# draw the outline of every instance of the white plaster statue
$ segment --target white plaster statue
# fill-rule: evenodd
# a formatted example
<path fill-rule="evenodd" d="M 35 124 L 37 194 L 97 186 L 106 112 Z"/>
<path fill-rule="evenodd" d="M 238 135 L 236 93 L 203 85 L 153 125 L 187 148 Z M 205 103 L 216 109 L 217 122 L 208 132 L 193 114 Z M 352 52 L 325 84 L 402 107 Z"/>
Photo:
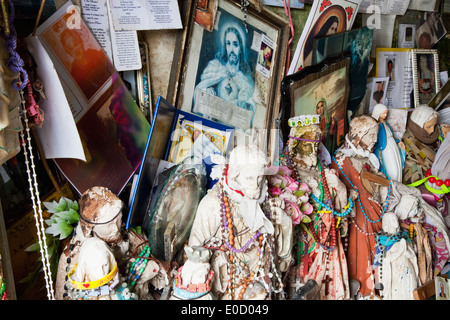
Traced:
<path fill-rule="evenodd" d="M 397 141 L 390 126 L 386 120 L 388 115 L 388 108 L 382 104 L 378 104 L 374 106 L 372 113 L 372 117 L 379 122 L 379 128 L 376 145 L 374 147 L 374 152 L 380 162 L 380 169 L 390 178 L 398 182 L 402 182 L 404 164 L 405 154 L 403 142 Z"/>
<path fill-rule="evenodd" d="M 275 258 L 285 251 L 284 245 L 291 246 L 292 222 L 289 217 L 276 217 L 266 216 L 261 207 L 266 197 L 267 184 L 264 174 L 268 162 L 266 154 L 255 145 L 241 145 L 236 147 L 230 152 L 228 165 L 218 165 L 211 175 L 220 179 L 200 202 L 193 225 L 188 243 L 190 247 L 201 246 L 212 250 L 211 267 L 214 272 L 214 277 L 211 290 L 217 299 L 243 299 L 257 282 L 264 287 L 266 297 L 268 292 L 282 292 L 282 288 L 279 267 L 275 262 Z M 276 230 L 278 235 L 283 234 L 284 243 L 279 243 L 275 238 Z"/>
<path fill-rule="evenodd" d="M 171 300 L 189 300 L 193 299 L 198 300 L 212 300 L 215 298 L 210 291 L 210 287 L 213 275 L 209 261 L 211 257 L 211 251 L 202 247 L 192 247 L 186 246 L 184 249 L 188 259 L 178 271 L 177 277 L 174 284 Z"/>
<path fill-rule="evenodd" d="M 105 242 L 93 236 L 92 238 L 86 239 L 80 247 L 78 258 L 78 262 L 68 274 L 68 280 L 65 285 L 69 287 L 69 298 L 73 300 L 78 299 L 99 299 L 106 300 L 115 299 L 115 289 L 119 282 L 120 277 L 115 257 Z"/>
<path fill-rule="evenodd" d="M 108 246 L 120 267 L 124 264 L 143 242 L 148 240 L 134 233 L 133 231 L 125 232 L 122 227 L 122 213 L 123 203 L 118 197 L 107 188 L 99 186 L 91 188 L 84 192 L 79 201 L 80 215 L 80 221 L 75 229 L 70 242 L 64 249 L 60 257 L 59 262 L 55 288 L 55 298 L 59 300 L 67 298 L 67 286 L 65 286 L 67 275 L 70 270 L 79 259 L 79 254 L 80 248 L 86 240 L 94 237 L 103 240 Z M 156 273 L 159 275 L 166 273 L 167 268 L 158 267 Z M 156 267 L 153 263 L 149 263 L 146 269 L 150 269 L 153 271 Z M 153 276 L 152 280 L 156 280 L 155 272 L 150 272 L 150 276 Z M 164 279 L 165 285 L 168 285 L 168 279 Z"/>
<path fill-rule="evenodd" d="M 416 254 L 413 249 L 404 238 L 398 237 L 394 237 L 401 232 L 397 216 L 393 213 L 387 212 L 383 217 L 382 221 L 383 229 L 386 234 L 386 242 L 382 245 L 386 246 L 390 239 L 393 243 L 389 248 L 385 248 L 385 255 L 382 259 L 382 270 L 379 274 L 381 282 L 383 286 L 382 294 L 384 300 L 414 300 L 413 291 L 421 285 L 419 277 L 419 273 Z"/>
<path fill-rule="evenodd" d="M 429 106 L 417 106 L 408 117 L 406 130 L 402 138 L 407 150 L 403 181 L 405 184 L 409 184 L 421 179 L 424 178 L 426 171 L 431 168 L 435 158 L 437 143 L 440 134 L 438 126 L 439 113 Z"/>

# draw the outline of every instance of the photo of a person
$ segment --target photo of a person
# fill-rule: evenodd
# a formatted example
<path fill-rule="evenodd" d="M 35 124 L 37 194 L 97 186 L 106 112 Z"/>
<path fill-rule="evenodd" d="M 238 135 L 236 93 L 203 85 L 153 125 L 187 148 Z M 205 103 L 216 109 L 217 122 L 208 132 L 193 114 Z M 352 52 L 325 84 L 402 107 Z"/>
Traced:
<path fill-rule="evenodd" d="M 428 32 L 424 32 L 420 34 L 420 35 L 417 42 L 418 42 L 418 47 L 424 49 L 431 49 L 433 44 L 431 36 Z"/>
<path fill-rule="evenodd" d="M 389 81 L 395 81 L 394 63 L 395 60 L 391 59 L 390 59 L 387 61 L 386 76 L 389 77 Z"/>
<path fill-rule="evenodd" d="M 268 70 L 270 70 L 272 57 L 272 48 L 264 44 L 261 44 L 265 46 L 261 50 L 259 56 L 258 63 L 263 66 Z"/>
<path fill-rule="evenodd" d="M 423 94 L 429 94 L 434 92 L 434 84 L 435 78 L 434 80 L 435 75 L 434 75 L 432 63 L 433 55 L 422 54 L 418 54 L 417 60 L 418 66 L 417 64 L 418 76 L 418 84 L 419 92 Z"/>
<path fill-rule="evenodd" d="M 77 87 L 86 100 L 90 101 L 93 97 L 108 81 L 116 71 L 110 60 L 100 45 L 84 23 L 78 28 L 69 28 L 67 24 L 69 17 L 66 16 L 42 33 L 42 37 L 51 50 L 58 53 L 57 57 L 76 85 L 71 87 Z M 72 15 L 78 14 L 75 10 Z"/>
<path fill-rule="evenodd" d="M 374 92 L 372 96 L 375 101 L 377 104 L 381 104 L 384 94 L 384 89 L 383 91 L 384 86 L 384 82 L 382 81 L 378 81 L 377 80 L 376 85 L 377 90 L 375 91 Z"/>
<path fill-rule="evenodd" d="M 341 6 L 335 5 L 337 6 L 331 6 L 324 11 L 317 20 L 306 39 L 303 51 L 303 67 L 308 66 L 312 64 L 312 53 L 313 49 L 314 39 L 320 38 L 336 34 L 347 30 L 347 24 L 346 15 L 344 10 Z"/>
<path fill-rule="evenodd" d="M 320 115 L 320 120 L 319 125 L 322 131 L 322 142 L 331 154 L 340 146 L 343 141 L 346 129 L 345 116 L 347 111 L 346 109 L 348 98 L 348 93 L 346 87 L 346 79 L 347 67 L 342 67 L 324 76 L 305 85 L 294 89 L 293 99 L 294 113 L 290 116 L 295 116 L 307 114 L 316 114 Z"/>
<path fill-rule="evenodd" d="M 226 27 L 223 31 L 218 33 L 222 35 L 221 43 L 223 43 L 212 60 L 211 59 L 201 73 L 200 80 L 195 88 L 202 90 L 245 109 L 255 111 L 255 106 L 252 97 L 254 89 L 254 70 L 252 71 L 247 61 L 245 53 L 246 51 L 246 44 L 244 40 L 244 34 L 237 23 Z"/>

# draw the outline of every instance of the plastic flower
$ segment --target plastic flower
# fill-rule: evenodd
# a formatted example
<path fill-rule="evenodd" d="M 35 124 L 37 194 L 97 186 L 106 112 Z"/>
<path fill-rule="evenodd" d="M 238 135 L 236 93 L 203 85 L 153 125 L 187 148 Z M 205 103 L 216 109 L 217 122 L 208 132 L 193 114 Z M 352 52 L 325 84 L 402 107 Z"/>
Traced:
<path fill-rule="evenodd" d="M 269 186 L 269 188 L 268 188 L 270 196 L 274 197 L 279 196 L 282 192 L 281 188 L 279 187 L 273 186 Z"/>
<path fill-rule="evenodd" d="M 295 225 L 299 224 L 303 217 L 303 215 L 299 207 L 296 203 L 289 201 L 285 201 L 285 207 L 284 211 L 285 211 L 287 215 L 291 217 L 293 225 Z"/>

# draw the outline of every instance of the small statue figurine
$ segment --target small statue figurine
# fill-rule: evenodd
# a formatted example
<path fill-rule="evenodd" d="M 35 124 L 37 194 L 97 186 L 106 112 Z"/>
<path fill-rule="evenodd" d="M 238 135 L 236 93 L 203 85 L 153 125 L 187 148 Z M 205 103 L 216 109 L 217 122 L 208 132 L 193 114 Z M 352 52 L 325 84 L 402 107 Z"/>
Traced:
<path fill-rule="evenodd" d="M 402 139 L 404 143 L 406 152 L 406 158 L 403 176 L 403 182 L 406 184 L 410 184 L 416 181 L 424 178 L 427 170 L 430 169 L 435 158 L 436 153 L 437 143 L 440 133 L 437 122 L 438 122 L 439 113 L 429 106 L 418 106 L 411 113 L 407 121 L 407 127 Z"/>
<path fill-rule="evenodd" d="M 379 271 L 378 271 L 380 282 L 382 285 L 381 298 L 385 300 L 414 300 L 414 290 L 421 285 L 419 277 L 419 272 L 417 258 L 408 238 L 408 233 L 400 228 L 398 217 L 393 212 L 388 212 L 383 216 L 382 223 L 382 229 L 377 235 L 377 244 Z"/>
<path fill-rule="evenodd" d="M 348 241 L 347 259 L 349 278 L 352 282 L 358 281 L 360 286 L 359 290 L 362 298 L 375 296 L 375 274 L 371 267 L 373 264 L 374 250 L 376 242 L 375 237 L 382 227 L 381 220 L 386 210 L 391 184 L 389 179 L 389 186 L 379 185 L 365 185 L 362 175 L 367 172 L 384 179 L 384 175 L 378 170 L 379 164 L 377 157 L 372 152 L 377 139 L 379 125 L 371 116 L 363 115 L 353 118 L 350 123 L 349 131 L 346 135 L 344 144 L 336 152 L 331 167 L 338 170 L 340 177 L 346 185 L 349 192 L 357 195 L 355 200 L 356 216 L 350 217 Z"/>
<path fill-rule="evenodd" d="M 188 259 L 178 270 L 177 275 L 173 283 L 173 291 L 171 300 L 190 300 L 194 299 L 199 300 L 212 300 L 215 298 L 210 291 L 211 284 L 214 273 L 210 266 L 209 261 L 211 257 L 211 251 L 202 247 L 193 247 L 185 246 L 184 250 Z"/>
<path fill-rule="evenodd" d="M 92 237 L 84 241 L 80 248 L 78 259 L 78 263 L 72 267 L 67 276 L 66 286 L 68 287 L 68 295 L 70 300 L 108 300 L 115 299 L 115 289 L 119 283 L 120 277 L 116 260 L 106 243 L 98 238 Z"/>
<path fill-rule="evenodd" d="M 120 268 L 124 267 L 128 259 L 133 258 L 133 253 L 142 247 L 147 240 L 143 235 L 139 235 L 131 230 L 125 231 L 122 226 L 122 212 L 123 204 L 119 197 L 113 193 L 106 187 L 97 186 L 89 189 L 83 193 L 79 201 L 80 215 L 80 221 L 75 229 L 69 244 L 64 249 L 60 257 L 57 274 L 55 290 L 55 299 L 60 300 L 70 298 L 68 294 L 69 287 L 66 284 L 68 278 L 68 274 L 73 267 L 80 259 L 80 249 L 86 240 L 93 238 L 97 238 L 104 241 L 114 256 Z M 139 276 L 140 283 L 151 280 L 154 281 L 164 279 L 162 286 L 170 284 L 166 276 L 167 268 L 163 268 L 162 264 L 155 259 L 151 259 Z M 139 299 L 144 299 L 140 293 Z M 146 279 L 144 275 L 150 275 Z M 136 288 L 130 288 L 131 292 Z"/>
<path fill-rule="evenodd" d="M 400 182 L 402 182 L 404 164 L 406 155 L 405 152 L 405 147 L 403 143 L 395 138 L 393 131 L 389 124 L 386 120 L 388 115 L 388 108 L 382 104 L 378 104 L 374 106 L 372 113 L 372 117 L 379 122 L 379 129 L 377 138 L 377 142 L 374 148 L 374 154 L 378 157 L 380 164 L 380 170 L 393 180 Z"/>
<path fill-rule="evenodd" d="M 311 189 L 309 202 L 313 205 L 314 211 L 309 215 L 309 219 L 300 222 L 295 243 L 300 243 L 300 258 L 295 272 L 300 278 L 296 286 L 304 286 L 313 282 L 317 284 L 319 289 L 316 296 L 323 300 L 348 299 L 350 295 L 348 279 L 347 264 L 340 232 L 346 233 L 348 225 L 348 217 L 353 208 L 353 199 L 348 199 L 346 186 L 338 177 L 336 170 L 328 168 L 318 154 L 318 148 L 322 132 L 316 115 L 303 115 L 289 119 L 289 124 L 291 128 L 285 154 L 281 158 L 281 162 L 293 170 L 295 179 L 299 182 L 307 184 Z M 299 295 L 297 290 L 294 300 Z"/>

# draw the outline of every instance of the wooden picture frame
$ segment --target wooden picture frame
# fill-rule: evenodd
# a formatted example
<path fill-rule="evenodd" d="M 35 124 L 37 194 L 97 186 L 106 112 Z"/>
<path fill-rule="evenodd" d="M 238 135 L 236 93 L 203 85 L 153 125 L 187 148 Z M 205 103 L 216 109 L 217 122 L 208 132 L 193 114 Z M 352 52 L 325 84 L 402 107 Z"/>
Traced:
<path fill-rule="evenodd" d="M 250 4 L 244 13 L 241 9 L 240 2 L 228 0 L 209 1 L 209 5 L 217 5 L 217 14 L 213 31 L 210 32 L 195 22 L 196 1 L 190 1 L 186 12 L 184 33 L 180 34 L 177 43 L 178 47 L 174 58 L 172 72 L 168 90 L 167 100 L 179 109 L 234 128 L 237 135 L 246 135 L 253 129 L 260 130 L 269 129 L 273 127 L 272 119 L 276 118 L 279 112 L 280 104 L 280 86 L 285 73 L 285 69 L 289 36 L 289 25 L 287 21 L 265 8 L 258 10 Z M 236 100 L 231 99 L 231 95 L 237 92 L 238 80 L 231 84 L 231 89 L 232 94 L 219 96 L 219 91 L 229 90 L 223 83 L 231 78 L 238 78 L 239 82 L 249 83 L 243 75 L 238 72 L 234 74 L 230 71 L 222 68 L 214 57 L 221 47 L 225 32 L 230 26 L 238 29 L 244 54 L 242 60 L 246 61 L 254 84 L 247 86 L 249 95 L 244 95 L 241 88 L 239 92 L 240 97 Z M 221 82 L 217 79 L 209 79 L 202 75 L 208 64 L 219 79 L 220 73 L 228 75 L 227 79 L 222 80 L 222 89 L 209 90 L 208 83 L 202 81 L 206 79 L 212 83 Z M 263 56 L 259 53 L 264 46 L 268 46 L 272 54 L 269 61 L 257 60 Z M 265 130 L 266 141 L 268 141 L 270 130 Z M 209 64 L 216 60 L 215 67 Z"/>
<path fill-rule="evenodd" d="M 288 119 L 300 115 L 315 114 L 321 114 L 320 124 L 324 138 L 323 142 L 325 146 L 331 154 L 343 143 L 348 126 L 347 113 L 347 104 L 349 96 L 350 86 L 348 78 L 351 56 L 348 54 L 343 56 L 327 59 L 316 65 L 306 67 L 299 71 L 286 77 L 282 83 L 282 104 L 284 113 L 282 119 L 283 139 L 287 139 L 289 130 L 288 125 Z M 317 112 L 317 107 L 324 98 L 326 103 L 322 103 L 323 107 L 323 113 Z"/>
<path fill-rule="evenodd" d="M 417 107 L 421 105 L 427 105 L 437 93 L 440 89 L 439 64 L 439 57 L 436 49 L 412 49 L 412 56 L 413 81 L 414 85 L 414 106 Z"/>

